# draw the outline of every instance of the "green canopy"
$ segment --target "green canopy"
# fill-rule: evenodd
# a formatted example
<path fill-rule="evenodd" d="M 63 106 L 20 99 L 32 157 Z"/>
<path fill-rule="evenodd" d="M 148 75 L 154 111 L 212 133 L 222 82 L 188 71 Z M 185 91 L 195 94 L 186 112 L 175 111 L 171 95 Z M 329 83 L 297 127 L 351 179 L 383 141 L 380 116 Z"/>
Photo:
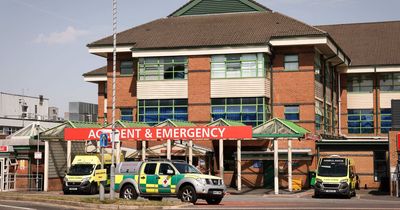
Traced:
<path fill-rule="evenodd" d="M 156 127 L 164 127 L 168 126 L 173 127 L 193 127 L 197 126 L 196 124 L 186 121 L 172 120 L 168 119 L 164 121 L 159 123 L 156 125 L 153 126 Z"/>
<path fill-rule="evenodd" d="M 49 129 L 40 133 L 40 139 L 43 140 L 50 140 L 54 139 L 56 140 L 60 139 L 64 139 L 64 129 L 67 128 L 100 128 L 104 127 L 100 124 L 95 122 L 88 122 L 70 121 L 66 121 L 60 125 L 57 126 Z M 37 136 L 35 136 L 35 139 L 37 139 Z"/>
<path fill-rule="evenodd" d="M 253 137 L 256 138 L 300 138 L 304 137 L 307 133 L 311 133 L 308 130 L 302 127 L 291 121 L 281 119 L 277 118 L 274 118 L 254 128 L 253 129 Z"/>
<path fill-rule="evenodd" d="M 220 118 L 206 125 L 209 126 L 247 126 L 241 122 L 238 121 L 228 120 Z"/>
<path fill-rule="evenodd" d="M 147 127 L 151 127 L 148 124 L 140 122 L 124 121 L 122 120 L 118 120 L 114 123 L 116 123 L 116 127 L 119 128 L 136 128 Z M 106 127 L 110 128 L 112 124 L 110 124 Z"/>

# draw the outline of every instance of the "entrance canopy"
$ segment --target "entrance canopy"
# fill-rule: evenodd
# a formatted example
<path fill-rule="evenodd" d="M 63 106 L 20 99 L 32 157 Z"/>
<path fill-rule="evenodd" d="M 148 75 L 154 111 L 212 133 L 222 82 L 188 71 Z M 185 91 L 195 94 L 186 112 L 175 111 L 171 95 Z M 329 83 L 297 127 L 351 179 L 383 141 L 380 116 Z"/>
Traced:
<path fill-rule="evenodd" d="M 273 139 L 280 138 L 303 138 L 307 133 L 311 133 L 309 131 L 293 122 L 290 121 L 277 118 L 274 118 L 254 128 L 253 129 L 253 138 L 264 138 L 262 139 L 269 138 Z"/>
<path fill-rule="evenodd" d="M 93 122 L 85 122 L 69 121 L 65 121 L 65 122 L 58 126 L 52 128 L 40 133 L 40 134 L 39 138 L 42 140 L 57 140 L 64 139 L 64 129 L 67 128 L 101 128 L 103 127 L 101 124 Z M 34 137 L 37 138 L 37 137 L 38 136 Z"/>
<path fill-rule="evenodd" d="M 4 140 L 0 140 L 0 145 L 11 146 L 9 145 L 16 146 L 22 146 L 35 145 L 38 143 L 34 140 L 34 137 L 39 133 L 37 132 L 42 132 L 46 130 L 46 128 L 36 123 L 32 123 L 27 126 L 8 136 Z"/>

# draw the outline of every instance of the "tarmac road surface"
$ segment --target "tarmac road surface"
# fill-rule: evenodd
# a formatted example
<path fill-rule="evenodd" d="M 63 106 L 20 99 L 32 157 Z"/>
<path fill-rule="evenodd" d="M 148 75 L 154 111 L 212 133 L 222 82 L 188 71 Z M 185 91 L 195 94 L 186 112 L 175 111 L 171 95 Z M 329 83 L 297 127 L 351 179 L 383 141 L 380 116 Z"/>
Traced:
<path fill-rule="evenodd" d="M 20 201 L 4 200 L 0 200 L 0 209 L 3 210 L 75 210 L 80 208 L 76 208 L 68 206 L 53 205 L 48 203 L 43 203 L 28 201 Z"/>

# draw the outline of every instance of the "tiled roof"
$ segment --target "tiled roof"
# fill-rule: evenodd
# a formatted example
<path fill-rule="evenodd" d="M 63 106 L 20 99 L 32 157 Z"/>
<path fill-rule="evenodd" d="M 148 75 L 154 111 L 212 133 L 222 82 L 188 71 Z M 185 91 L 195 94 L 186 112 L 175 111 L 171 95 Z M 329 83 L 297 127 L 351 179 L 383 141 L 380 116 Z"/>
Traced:
<path fill-rule="evenodd" d="M 107 66 L 102 66 L 104 67 L 101 67 L 97 69 L 84 73 L 83 76 L 95 76 L 102 75 L 106 75 L 107 71 Z"/>
<path fill-rule="evenodd" d="M 132 45 L 134 49 L 150 49 L 173 48 L 198 47 L 228 46 L 243 45 L 252 45 L 267 44 L 271 37 L 294 36 L 305 36 L 326 35 L 323 31 L 277 12 L 255 12 L 251 13 L 240 13 L 213 15 L 187 16 L 162 18 L 130 29 L 117 34 L 117 45 Z M 88 45 L 89 47 L 100 46 L 112 46 L 112 35 L 94 42 Z"/>
<path fill-rule="evenodd" d="M 329 33 L 341 48 L 345 51 L 352 61 L 351 66 L 376 65 L 385 65 L 400 64 L 400 21 L 393 21 L 389 22 L 361 23 L 348 24 L 328 25 L 315 26 Z"/>

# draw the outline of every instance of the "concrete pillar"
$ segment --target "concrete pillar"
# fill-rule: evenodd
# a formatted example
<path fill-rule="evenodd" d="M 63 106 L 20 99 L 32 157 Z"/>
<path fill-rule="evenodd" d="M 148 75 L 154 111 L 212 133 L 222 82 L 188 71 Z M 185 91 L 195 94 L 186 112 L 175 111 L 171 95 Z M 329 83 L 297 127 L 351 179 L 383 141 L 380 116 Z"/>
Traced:
<path fill-rule="evenodd" d="M 142 141 L 142 149 L 141 153 L 142 161 L 145 161 L 146 159 L 146 141 Z"/>
<path fill-rule="evenodd" d="M 71 166 L 72 158 L 72 141 L 67 141 L 67 169 L 68 171 Z"/>
<path fill-rule="evenodd" d="M 44 191 L 48 192 L 49 172 L 49 160 L 50 156 L 49 151 L 49 141 L 45 141 L 45 146 L 44 163 Z"/>
<path fill-rule="evenodd" d="M 238 140 L 237 143 L 237 190 L 240 191 L 241 191 L 241 187 L 242 183 L 241 180 L 241 140 Z"/>
<path fill-rule="evenodd" d="M 193 165 L 193 141 L 191 140 L 189 140 L 188 150 L 189 162 L 190 165 Z"/>
<path fill-rule="evenodd" d="M 219 142 L 219 166 L 220 176 L 223 180 L 224 176 L 224 157 L 223 150 L 224 152 L 223 147 L 223 139 L 220 139 Z"/>
<path fill-rule="evenodd" d="M 279 164 L 278 155 L 278 140 L 276 139 L 275 138 L 273 143 L 274 145 L 274 190 L 275 194 L 279 194 L 279 173 L 278 166 L 279 168 L 278 162 Z"/>
<path fill-rule="evenodd" d="M 288 188 L 289 192 L 292 192 L 293 188 L 292 183 L 292 141 L 290 138 L 288 141 Z"/>
<path fill-rule="evenodd" d="M 167 142 L 167 159 L 170 160 L 171 160 L 171 140 L 168 139 Z"/>

